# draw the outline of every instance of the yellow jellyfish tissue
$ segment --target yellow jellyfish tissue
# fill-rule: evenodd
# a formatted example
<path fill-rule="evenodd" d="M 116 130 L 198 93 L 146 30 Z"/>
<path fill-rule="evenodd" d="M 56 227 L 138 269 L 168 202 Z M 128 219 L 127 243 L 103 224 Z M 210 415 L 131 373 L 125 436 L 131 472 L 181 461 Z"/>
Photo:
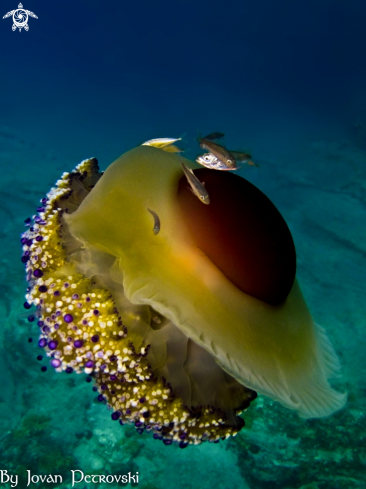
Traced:
<path fill-rule="evenodd" d="M 314 323 L 295 278 L 285 299 L 274 305 L 240 290 L 198 245 L 182 214 L 182 206 L 177 196 L 179 183 L 184 177 L 181 162 L 192 168 L 195 164 L 173 153 L 154 147 L 140 146 L 124 154 L 101 173 L 96 159 L 85 160 L 70 173 L 65 173 L 43 200 L 34 218 L 26 220 L 27 230 L 22 236 L 23 258 L 29 284 L 25 305 L 27 309 L 35 305 L 40 334 L 39 345 L 45 349 L 55 370 L 87 374 L 97 387 L 100 401 L 112 407 L 112 419 L 123 423 L 133 423 L 139 433 L 146 431 L 167 445 L 177 442 L 182 448 L 205 441 L 215 442 L 236 434 L 245 424 L 239 413 L 247 409 L 258 393 L 271 397 L 303 417 L 320 417 L 329 415 L 344 406 L 345 395 L 335 391 L 327 380 L 339 372 L 339 362 L 325 331 Z M 214 188 L 209 198 L 215 204 Z M 198 205 L 205 206 L 192 194 Z"/>

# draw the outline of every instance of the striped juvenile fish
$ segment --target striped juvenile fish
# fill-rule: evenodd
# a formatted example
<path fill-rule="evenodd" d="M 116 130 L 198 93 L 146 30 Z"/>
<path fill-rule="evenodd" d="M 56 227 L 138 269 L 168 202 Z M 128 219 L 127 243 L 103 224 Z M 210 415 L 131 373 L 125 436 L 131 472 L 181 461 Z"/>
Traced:
<path fill-rule="evenodd" d="M 208 193 L 204 186 L 198 179 L 194 174 L 192 170 L 187 167 L 183 162 L 181 162 L 184 173 L 190 185 L 192 193 L 199 198 L 200 201 L 207 205 L 211 202 L 210 201 Z"/>
<path fill-rule="evenodd" d="M 204 139 L 199 139 L 201 149 L 205 149 L 214 155 L 218 159 L 228 168 L 232 169 L 236 169 L 236 162 L 234 157 L 227 149 L 220 145 L 211 141 Z"/>
<path fill-rule="evenodd" d="M 163 150 L 164 151 L 172 153 L 179 153 L 184 151 L 172 143 L 174 143 L 181 140 L 183 138 L 158 138 L 156 139 L 152 139 L 145 142 L 142 145 L 155 147 Z"/>
<path fill-rule="evenodd" d="M 155 138 L 157 139 L 152 139 L 142 143 L 142 145 L 151 146 L 159 148 L 163 148 L 172 144 L 182 139 L 180 138 Z"/>
<path fill-rule="evenodd" d="M 153 231 L 156 236 L 159 233 L 160 229 L 160 219 L 158 215 L 153 211 L 151 209 L 147 208 L 148 211 L 150 212 L 154 219 L 154 224 Z"/>

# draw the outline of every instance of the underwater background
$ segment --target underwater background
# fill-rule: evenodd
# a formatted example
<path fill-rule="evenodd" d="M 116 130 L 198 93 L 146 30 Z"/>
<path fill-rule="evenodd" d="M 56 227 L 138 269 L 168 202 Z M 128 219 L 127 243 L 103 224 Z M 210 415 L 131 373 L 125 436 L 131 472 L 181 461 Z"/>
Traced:
<path fill-rule="evenodd" d="M 89 0 L 51 2 L 31 0 L 23 5 L 39 18 L 28 18 L 29 31 L 12 30 L 12 18 L 0 19 L 0 269 L 0 469 L 20 476 L 18 487 L 26 487 L 26 469 L 35 474 L 61 474 L 64 482 L 57 487 L 72 487 L 70 469 L 80 469 L 86 474 L 122 474 L 139 472 L 139 488 L 158 489 L 166 487 L 280 489 L 349 489 L 366 487 L 366 334 L 366 95 L 365 32 L 366 3 L 358 0 L 250 1 L 157 0 L 136 2 Z M 110 419 L 110 412 L 100 403 L 83 375 L 55 374 L 44 355 L 40 362 L 36 357 L 42 352 L 37 345 L 38 326 L 28 321 L 23 306 L 26 285 L 19 238 L 24 229 L 24 220 L 35 212 L 40 200 L 62 174 L 71 170 L 83 159 L 95 156 L 103 170 L 125 151 L 155 137 L 183 137 L 186 157 L 193 159 L 200 152 L 196 138 L 212 131 L 223 131 L 229 148 L 250 151 L 259 168 L 244 166 L 238 173 L 262 190 L 275 204 L 289 224 L 297 250 L 297 276 L 314 319 L 325 327 L 342 362 L 342 376 L 333 386 L 349 393 L 346 407 L 329 418 L 305 420 L 261 394 L 244 415 L 246 426 L 236 437 L 217 444 L 205 443 L 182 450 L 175 446 L 166 446 L 129 426 L 120 427 Z M 1 17 L 17 7 L 17 0 L 1 0 Z M 75 487 L 109 487 L 113 485 L 80 483 Z M 48 482 L 33 487 L 56 487 Z"/>

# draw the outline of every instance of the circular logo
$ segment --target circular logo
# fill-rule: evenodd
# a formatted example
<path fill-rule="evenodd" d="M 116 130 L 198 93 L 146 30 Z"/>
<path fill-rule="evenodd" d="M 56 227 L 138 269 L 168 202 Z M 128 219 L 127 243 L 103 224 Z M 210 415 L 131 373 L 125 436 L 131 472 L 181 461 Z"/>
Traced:
<path fill-rule="evenodd" d="M 22 9 L 18 9 L 14 11 L 13 16 L 13 21 L 16 27 L 20 28 L 20 29 L 26 25 L 28 20 L 28 15 L 26 11 Z"/>

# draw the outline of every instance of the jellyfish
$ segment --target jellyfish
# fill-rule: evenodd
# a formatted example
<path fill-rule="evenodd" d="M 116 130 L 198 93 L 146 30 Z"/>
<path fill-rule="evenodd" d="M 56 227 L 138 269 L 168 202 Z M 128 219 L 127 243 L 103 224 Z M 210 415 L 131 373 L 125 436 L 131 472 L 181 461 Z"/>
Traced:
<path fill-rule="evenodd" d="M 23 257 L 28 283 L 25 308 L 35 307 L 40 334 L 39 346 L 45 350 L 56 372 L 85 373 L 98 393 L 98 399 L 110 407 L 112 420 L 135 425 L 138 434 L 147 431 L 167 445 L 177 442 L 181 448 L 207 441 L 216 442 L 238 433 L 245 424 L 241 415 L 259 393 L 270 397 L 305 418 L 327 416 L 342 408 L 346 397 L 332 388 L 329 382 L 340 370 L 338 358 L 323 328 L 313 321 L 296 279 L 296 254 L 290 231 L 276 207 L 258 188 L 237 175 L 201 168 L 193 171 L 209 192 L 210 204 L 205 206 L 189 190 L 181 165 L 196 168 L 195 164 L 173 153 L 149 146 L 140 146 L 122 155 L 102 173 L 95 158 L 83 161 L 70 173 L 65 173 L 42 201 L 36 215 L 26 220 L 27 231 L 22 235 Z"/>

